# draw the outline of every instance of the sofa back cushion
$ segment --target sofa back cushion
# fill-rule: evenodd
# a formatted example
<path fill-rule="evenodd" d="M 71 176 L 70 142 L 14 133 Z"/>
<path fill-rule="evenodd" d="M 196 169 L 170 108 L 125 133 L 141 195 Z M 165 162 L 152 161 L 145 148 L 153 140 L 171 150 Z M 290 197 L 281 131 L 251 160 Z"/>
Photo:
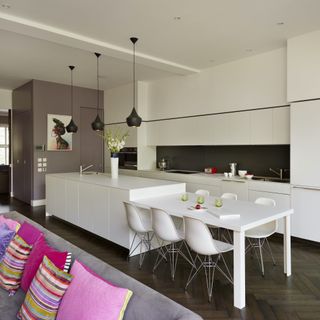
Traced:
<path fill-rule="evenodd" d="M 86 268 L 76 260 L 73 265 L 70 272 L 74 277 L 70 286 L 62 300 L 58 314 L 57 320 L 79 320 L 98 319 L 119 320 L 123 319 L 124 313 L 128 303 L 132 295 L 132 291 L 115 286 L 97 276 L 86 267 Z"/>
<path fill-rule="evenodd" d="M 30 286 L 23 303 L 17 315 L 18 319 L 26 320 L 37 319 L 41 319 L 52 320 L 56 319 L 57 312 L 62 298 L 70 284 L 72 277 L 71 275 L 59 269 L 45 256 Z"/>
<path fill-rule="evenodd" d="M 18 289 L 20 285 L 22 276 L 24 269 L 26 263 L 31 251 L 32 247 L 25 242 L 19 235 L 15 235 L 7 248 L 3 259 L 0 263 L 0 286 L 11 293 L 15 293 Z"/>
<path fill-rule="evenodd" d="M 56 250 L 47 244 L 45 238 L 42 234 L 34 245 L 28 260 L 25 267 L 21 282 L 21 288 L 26 292 L 27 292 L 32 281 L 37 272 L 38 269 L 44 257 L 47 256 L 52 263 L 58 268 L 68 272 L 70 267 L 71 261 L 71 254 L 66 251 L 62 252 Z"/>

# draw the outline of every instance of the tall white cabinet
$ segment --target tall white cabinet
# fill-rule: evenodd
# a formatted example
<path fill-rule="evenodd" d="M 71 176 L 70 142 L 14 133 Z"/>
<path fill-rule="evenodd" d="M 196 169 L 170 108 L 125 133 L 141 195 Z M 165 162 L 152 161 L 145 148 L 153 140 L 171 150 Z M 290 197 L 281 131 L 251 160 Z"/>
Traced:
<path fill-rule="evenodd" d="M 320 234 L 319 230 L 320 220 L 320 171 L 317 169 L 320 162 L 320 128 L 319 124 L 320 114 L 320 100 L 295 103 L 291 104 L 291 163 L 292 205 L 295 213 L 292 218 L 292 234 L 298 237 L 315 241 L 320 241 Z"/>

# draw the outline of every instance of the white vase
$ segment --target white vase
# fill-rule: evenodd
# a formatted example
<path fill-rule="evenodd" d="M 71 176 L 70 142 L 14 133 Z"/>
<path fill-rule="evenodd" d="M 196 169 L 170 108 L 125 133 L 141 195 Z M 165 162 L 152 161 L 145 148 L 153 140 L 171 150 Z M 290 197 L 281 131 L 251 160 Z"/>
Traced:
<path fill-rule="evenodd" d="M 119 160 L 119 158 L 117 157 L 111 157 L 111 178 L 113 179 L 117 179 L 118 177 Z"/>

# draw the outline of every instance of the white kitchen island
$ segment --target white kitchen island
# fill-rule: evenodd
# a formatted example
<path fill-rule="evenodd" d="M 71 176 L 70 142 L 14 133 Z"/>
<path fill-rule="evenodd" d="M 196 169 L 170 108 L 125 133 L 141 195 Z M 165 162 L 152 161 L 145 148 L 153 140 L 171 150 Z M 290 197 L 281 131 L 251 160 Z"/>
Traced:
<path fill-rule="evenodd" d="M 122 175 L 117 179 L 111 179 L 110 175 L 106 174 L 86 173 L 81 175 L 77 173 L 46 174 L 46 211 L 47 215 L 52 215 L 64 220 L 100 236 L 128 249 L 134 234 L 128 228 L 123 201 L 136 201 L 154 197 L 182 193 L 186 191 L 186 184 L 164 180 L 153 179 Z"/>

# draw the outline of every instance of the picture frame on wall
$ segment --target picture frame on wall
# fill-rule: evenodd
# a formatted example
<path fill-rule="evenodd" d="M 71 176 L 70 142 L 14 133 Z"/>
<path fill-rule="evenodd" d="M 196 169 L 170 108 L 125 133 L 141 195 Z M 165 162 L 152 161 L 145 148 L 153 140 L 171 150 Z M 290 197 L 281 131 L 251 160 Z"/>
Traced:
<path fill-rule="evenodd" d="M 71 115 L 65 115 L 47 114 L 47 151 L 72 151 L 72 133 L 67 132 L 66 127 L 69 123 L 71 119 Z"/>

